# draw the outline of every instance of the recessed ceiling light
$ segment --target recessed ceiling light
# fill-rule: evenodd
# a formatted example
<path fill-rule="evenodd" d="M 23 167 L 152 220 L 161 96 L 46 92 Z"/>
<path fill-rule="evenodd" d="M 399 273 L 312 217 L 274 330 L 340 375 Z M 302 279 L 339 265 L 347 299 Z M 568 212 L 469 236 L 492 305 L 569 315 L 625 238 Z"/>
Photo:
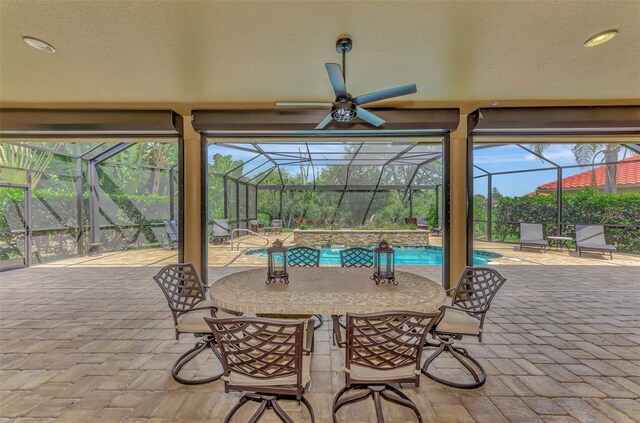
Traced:
<path fill-rule="evenodd" d="M 35 38 L 29 37 L 23 37 L 23 41 L 30 46 L 41 51 L 49 53 L 53 53 L 55 52 L 55 48 L 49 44 L 44 41 Z"/>
<path fill-rule="evenodd" d="M 597 34 L 591 37 L 585 42 L 584 47 L 591 47 L 599 45 L 604 43 L 612 39 L 618 34 L 618 30 L 608 30 Z"/>

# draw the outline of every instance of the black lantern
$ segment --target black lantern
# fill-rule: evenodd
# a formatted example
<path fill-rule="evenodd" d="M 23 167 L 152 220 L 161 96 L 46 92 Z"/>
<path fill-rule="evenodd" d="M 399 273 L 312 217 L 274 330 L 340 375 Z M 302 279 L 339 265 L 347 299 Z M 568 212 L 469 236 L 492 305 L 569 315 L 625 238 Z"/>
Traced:
<path fill-rule="evenodd" d="M 397 285 L 397 281 L 395 280 L 394 267 L 394 250 L 386 241 L 382 240 L 377 247 L 374 248 L 374 273 L 371 279 L 375 281 L 376 285 L 383 283 L 392 283 Z"/>
<path fill-rule="evenodd" d="M 276 238 L 276 241 L 266 250 L 268 255 L 268 277 L 266 283 L 267 285 L 274 282 L 283 282 L 287 284 L 289 283 L 287 269 L 287 247 L 283 247 L 282 241 Z"/>

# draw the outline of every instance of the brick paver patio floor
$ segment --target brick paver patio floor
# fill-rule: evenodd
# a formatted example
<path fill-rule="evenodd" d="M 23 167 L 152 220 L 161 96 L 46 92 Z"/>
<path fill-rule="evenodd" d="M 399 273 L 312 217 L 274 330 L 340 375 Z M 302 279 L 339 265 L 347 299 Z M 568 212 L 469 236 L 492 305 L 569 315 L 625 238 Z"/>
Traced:
<path fill-rule="evenodd" d="M 0 365 L 0 421 L 136 422 L 149 421 L 194 421 L 221 422 L 239 395 L 224 393 L 222 381 L 203 386 L 185 387 L 173 382 L 169 369 L 176 356 L 195 342 L 187 336 L 176 342 L 165 299 L 151 277 L 164 261 L 130 267 L 75 264 L 71 261 L 48 266 L 39 266 L 0 274 Z M 486 386 L 470 392 L 448 388 L 423 377 L 420 388 L 403 388 L 421 410 L 425 422 L 617 422 L 640 422 L 640 267 L 602 265 L 586 266 L 496 265 L 508 280 L 489 313 L 484 343 L 465 343 L 484 364 L 489 374 Z M 328 321 L 317 333 L 312 368 L 312 384 L 307 396 L 314 408 L 318 422 L 330 422 L 332 396 L 343 386 L 342 359 L 330 341 Z M 338 415 L 340 421 L 354 423 L 374 422 L 373 403 L 364 402 L 343 408 Z M 412 415 L 393 405 L 385 404 L 387 422 L 414 422 Z M 203 355 L 190 372 L 204 375 L 218 368 L 217 362 Z M 295 421 L 308 422 L 307 416 L 294 401 L 284 405 Z M 459 371 L 446 358 L 437 364 L 440 371 L 455 376 Z M 211 268 L 210 280 L 240 268 Z M 246 422 L 249 409 L 234 421 Z M 432 270 L 426 267 L 415 272 L 431 274 Z M 263 421 L 276 421 L 275 414 Z"/>

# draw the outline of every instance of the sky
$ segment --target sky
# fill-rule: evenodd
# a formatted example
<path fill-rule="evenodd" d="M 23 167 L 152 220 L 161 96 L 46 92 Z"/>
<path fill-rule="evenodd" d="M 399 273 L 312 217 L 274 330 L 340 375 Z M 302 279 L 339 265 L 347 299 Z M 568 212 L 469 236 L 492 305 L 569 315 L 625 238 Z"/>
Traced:
<path fill-rule="evenodd" d="M 515 145 L 507 145 L 474 150 L 474 164 L 490 172 L 497 172 L 530 169 L 540 169 L 554 167 L 532 154 Z M 496 175 L 492 177 L 493 186 L 497 188 L 503 196 L 521 196 L 534 192 L 538 186 L 557 180 L 556 170 L 520 173 L 505 175 Z M 569 166 L 577 164 L 572 150 L 573 144 L 551 144 L 544 153 L 545 157 L 562 166 Z M 477 194 L 486 195 L 487 187 L 487 178 L 475 179 L 474 190 Z M 589 170 L 590 166 L 566 169 L 563 170 L 563 177 L 569 176 Z M 620 160 L 634 154 L 623 147 L 618 155 Z M 479 169 L 474 169 L 474 176 L 484 175 Z M 596 157 L 596 163 L 601 162 L 603 158 L 602 153 Z"/>

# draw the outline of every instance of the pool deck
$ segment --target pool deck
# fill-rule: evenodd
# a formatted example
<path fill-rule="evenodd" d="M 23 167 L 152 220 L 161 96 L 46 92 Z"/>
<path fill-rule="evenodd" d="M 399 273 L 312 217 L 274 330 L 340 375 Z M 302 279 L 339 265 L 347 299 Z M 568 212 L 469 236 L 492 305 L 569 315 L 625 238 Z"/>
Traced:
<path fill-rule="evenodd" d="M 496 266 L 505 265 L 572 265 L 632 266 L 640 265 L 640 255 L 614 253 L 613 261 L 601 254 L 584 254 L 580 258 L 576 252 L 558 251 L 552 249 L 543 254 L 539 249 L 525 248 L 522 252 L 517 245 L 504 243 L 480 241 L 474 241 L 474 249 L 498 254 L 502 256 L 491 260 L 487 264 Z M 168 264 L 176 261 L 177 254 L 176 250 L 160 249 L 149 249 L 145 250 L 129 250 L 104 253 L 100 256 L 84 257 L 75 257 L 60 261 L 51 262 L 43 265 L 56 267 L 82 264 L 88 266 L 128 266 Z M 266 258 L 243 254 L 250 250 L 264 248 L 264 239 L 253 237 L 243 237 L 243 242 L 257 244 L 252 246 L 242 245 L 239 251 L 232 251 L 229 244 L 208 246 L 208 258 L 209 266 L 220 267 L 237 267 L 266 266 Z M 284 239 L 285 245 L 292 245 L 293 238 L 289 232 L 281 235 L 268 235 L 270 244 L 277 239 Z M 430 236 L 430 243 L 434 246 L 442 246 L 442 237 Z"/>

